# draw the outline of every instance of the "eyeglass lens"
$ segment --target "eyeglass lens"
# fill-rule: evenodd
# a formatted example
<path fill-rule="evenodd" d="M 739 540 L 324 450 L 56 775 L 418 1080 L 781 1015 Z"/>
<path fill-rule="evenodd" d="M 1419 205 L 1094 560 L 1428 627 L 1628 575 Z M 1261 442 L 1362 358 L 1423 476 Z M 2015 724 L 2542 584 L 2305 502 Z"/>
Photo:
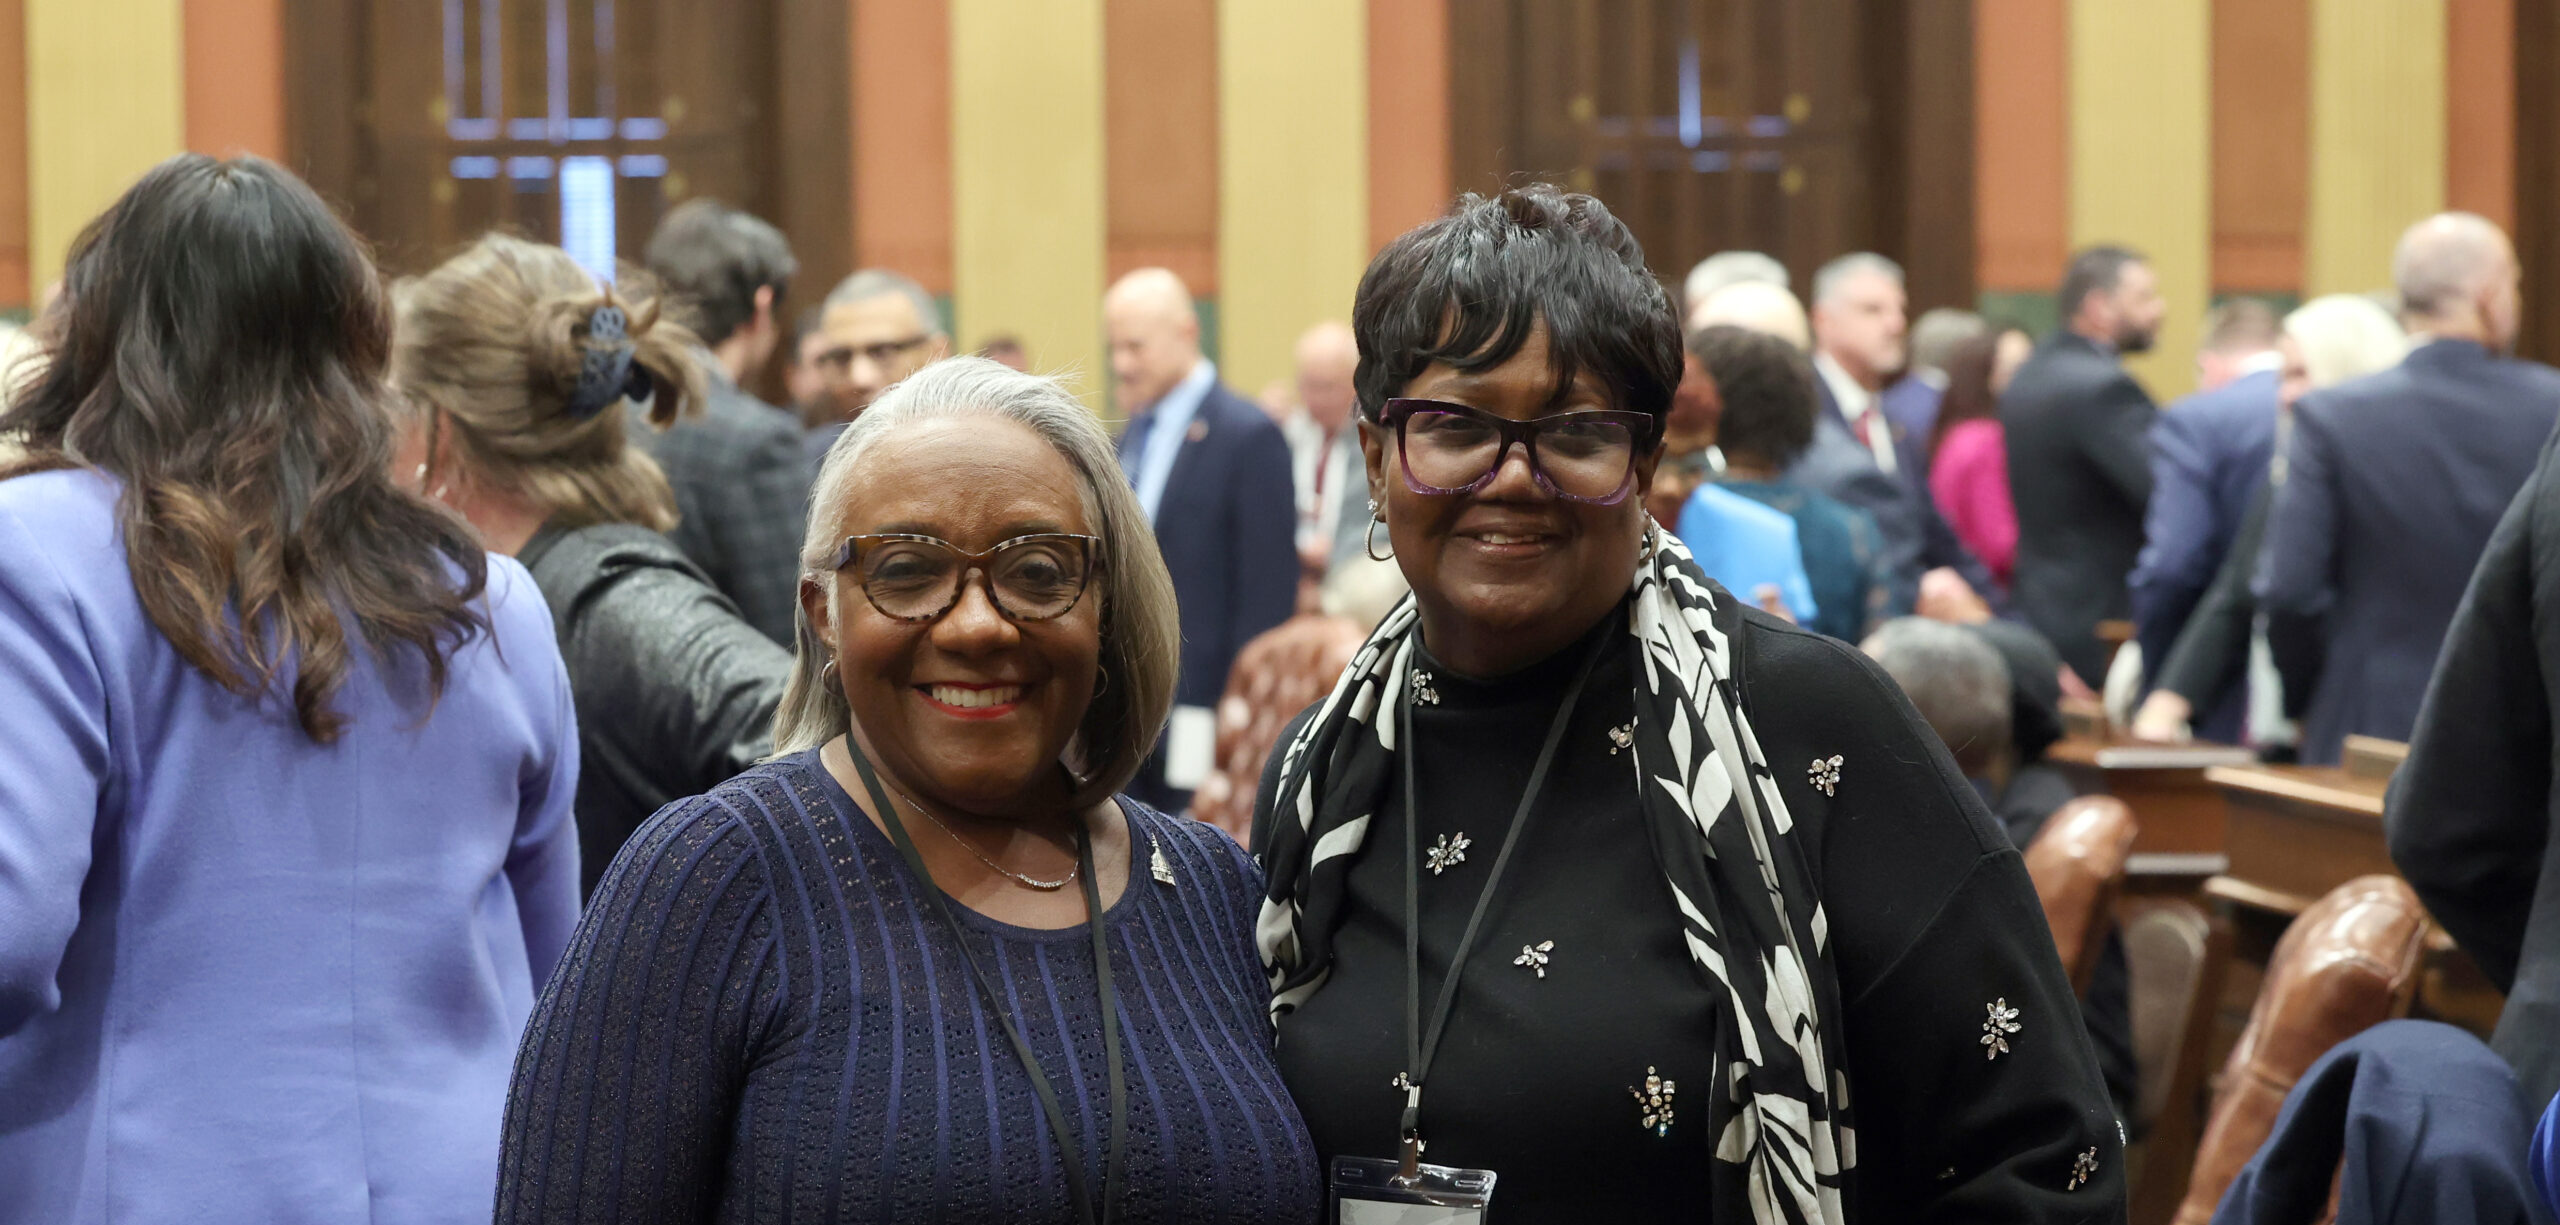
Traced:
<path fill-rule="evenodd" d="M 1567 419 L 1538 427 L 1533 459 L 1557 491 L 1573 498 L 1606 499 L 1622 489 L 1632 465 L 1634 445 L 1629 427 L 1617 422 Z M 1502 431 L 1483 420 L 1455 413 L 1418 409 L 1406 418 L 1403 434 L 1404 457 L 1414 479 L 1443 491 L 1469 488 L 1490 473 L 1504 448 Z"/>
<path fill-rule="evenodd" d="M 952 547 L 932 542 L 899 540 L 882 543 L 863 556 L 859 573 L 866 595 L 880 611 L 894 618 L 923 620 L 939 616 L 956 602 L 969 563 Z M 989 588 L 1001 613 L 1018 620 L 1046 620 L 1063 614 L 1075 605 L 1084 587 L 1087 567 L 1082 548 L 1075 541 L 1033 539 L 1005 545 L 985 565 Z"/>

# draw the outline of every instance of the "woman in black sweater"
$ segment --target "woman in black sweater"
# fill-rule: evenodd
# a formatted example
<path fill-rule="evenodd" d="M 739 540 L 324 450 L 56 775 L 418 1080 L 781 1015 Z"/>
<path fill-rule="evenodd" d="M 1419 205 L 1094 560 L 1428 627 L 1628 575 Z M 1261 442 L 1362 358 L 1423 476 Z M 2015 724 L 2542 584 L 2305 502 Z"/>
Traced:
<path fill-rule="evenodd" d="M 1679 542 L 1648 528 L 1641 511 L 1681 354 L 1673 310 L 1630 235 L 1596 199 L 1534 187 L 1475 199 L 1389 245 L 1364 276 L 1353 313 L 1373 515 L 1416 594 L 1375 630 L 1330 699 L 1301 716 L 1268 767 L 1257 813 L 1269 889 L 1259 932 L 1280 1028 L 1280 1066 L 1340 1187 L 1345 1157 L 1492 1171 L 1502 1221 L 2120 1221 L 2122 1138 L 2020 857 L 1898 689 L 1855 650 L 1750 610 L 1702 575 Z"/>

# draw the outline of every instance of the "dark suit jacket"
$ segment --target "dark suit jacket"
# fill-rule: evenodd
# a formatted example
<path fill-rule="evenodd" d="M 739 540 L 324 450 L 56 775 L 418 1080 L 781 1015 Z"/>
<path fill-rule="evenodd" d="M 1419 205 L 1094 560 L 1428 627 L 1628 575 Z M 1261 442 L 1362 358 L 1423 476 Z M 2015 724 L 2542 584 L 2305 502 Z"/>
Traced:
<path fill-rule="evenodd" d="M 2197 393 L 2173 404 L 2156 420 L 2150 435 L 2153 487 L 2145 522 L 2145 541 L 2127 585 L 2146 673 L 2156 685 L 2182 629 L 2219 572 L 2258 488 L 2265 483 L 2273 452 L 2280 376 L 2273 370 L 2249 374 L 2213 391 Z M 2197 735 L 2236 744 L 2244 716 L 2245 692 L 2231 688 L 2217 701 L 2198 704 Z"/>
<path fill-rule="evenodd" d="M 1887 474 L 1876 462 L 1872 451 L 1849 432 L 1845 418 L 1826 383 L 1816 376 L 1817 413 L 1814 442 L 1787 472 L 1788 479 L 1867 513 L 1874 519 L 1881 547 L 1881 564 L 1886 583 L 1884 617 L 1911 613 L 1922 573 L 1941 566 L 1955 568 L 1974 589 L 1997 607 L 2002 603 L 2000 589 L 1981 562 L 1956 538 L 1926 487 L 1926 463 L 1917 438 L 1895 426 L 1895 448 L 1899 473 Z"/>
<path fill-rule="evenodd" d="M 2535 1114 L 2510 1074 L 2473 1036 L 2443 1023 L 2400 1019 L 2375 1026 L 2339 1044 L 2315 1062 L 2286 1098 L 2268 1139 L 2228 1187 L 2212 1218 L 2213 1225 L 2284 1225 L 2325 1219 L 2334 1190 L 2339 1225 L 2544 1225 L 2552 1219 L 2533 1188 L 2526 1152 Z"/>
<path fill-rule="evenodd" d="M 649 428 L 634 414 L 634 435 L 658 462 L 675 494 L 681 521 L 667 536 L 736 606 L 741 617 L 778 644 L 792 645 L 810 474 L 802 456 L 803 432 L 796 418 L 740 389 L 707 351 L 697 355 L 707 375 L 708 391 L 700 416 L 681 419 L 663 433 Z"/>
<path fill-rule="evenodd" d="M 2098 622 L 2130 615 L 2126 579 L 2142 546 L 2144 513 L 2151 489 L 2147 435 L 2157 411 L 2151 399 L 2108 349 L 2070 332 L 2057 332 L 2041 342 L 2015 375 L 2000 404 L 2019 539 L 2011 596 L 2017 611 L 2054 644 L 2067 664 L 2093 687 L 2103 682 L 2110 651 L 2094 634 Z"/>
<path fill-rule="evenodd" d="M 2553 711 L 2560 684 L 2560 434 L 2543 448 L 2540 465 L 2498 522 L 2454 615 L 2413 733 L 2408 758 L 2393 780 L 2384 819 L 2392 859 L 2436 919 L 2508 997 L 2493 1044 L 2519 1071 L 2530 1101 L 2547 1101 L 2560 1089 L 2560 840 L 2551 836 L 2560 812 L 2554 765 L 2560 758 Z"/>
<path fill-rule="evenodd" d="M 2310 697 L 2301 750 L 2305 763 L 2334 764 L 2347 734 L 2408 738 L 2438 652 L 2464 588 L 2498 518 L 2533 467 L 2535 454 L 2560 417 L 2560 370 L 2499 357 L 2468 341 L 2438 340 L 2414 350 L 2398 367 L 2307 395 L 2297 404 L 2286 460 L 2287 476 L 2276 497 L 2254 589 L 2266 612 L 2324 617 L 2322 667 L 2316 677 L 2285 676 L 2288 691 L 2302 685 Z"/>
<path fill-rule="evenodd" d="M 1943 400 L 1943 388 L 1913 374 L 1908 374 L 1880 392 L 1880 406 L 1886 418 L 1897 430 L 1901 437 L 1909 440 L 1925 464 L 1931 457 L 1927 445 Z"/>
<path fill-rule="evenodd" d="M 1293 613 L 1299 568 L 1294 541 L 1297 521 L 1291 459 L 1285 438 L 1267 414 L 1220 382 L 1202 399 L 1169 474 L 1156 517 L 1156 535 L 1179 600 L 1182 641 L 1177 705 L 1213 707 L 1224 690 L 1234 658 L 1247 641 L 1287 619 Z M 1161 760 L 1155 760 L 1130 788 L 1129 793 L 1168 812 L 1183 812 L 1189 794 L 1165 788 Z M 1122 466 L 1133 471 L 1138 459 L 1124 433 L 1120 443 Z"/>

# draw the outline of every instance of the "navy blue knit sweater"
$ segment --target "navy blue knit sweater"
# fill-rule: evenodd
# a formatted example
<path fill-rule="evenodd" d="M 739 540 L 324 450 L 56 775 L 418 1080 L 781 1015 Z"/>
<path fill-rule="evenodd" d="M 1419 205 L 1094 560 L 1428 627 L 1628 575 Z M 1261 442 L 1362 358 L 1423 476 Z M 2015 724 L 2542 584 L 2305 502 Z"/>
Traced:
<path fill-rule="evenodd" d="M 634 836 L 604 880 L 525 1034 L 506 1115 L 496 1220 L 536 1222 L 859 1221 L 1058 1222 L 1074 1220 L 1055 1142 L 1028 1078 L 968 971 L 955 941 L 895 848 L 810 753 L 767 764 L 658 814 Z M 1119 1219 L 1136 1222 L 1313 1222 L 1321 1176 L 1302 1122 L 1278 1076 L 1251 931 L 1262 883 L 1250 860 L 1221 832 L 1122 800 L 1132 833 L 1130 884 L 1106 914 L 1129 1091 L 1128 1170 Z M 1056 1085 L 1092 1185 L 1099 1188 L 1109 1128 L 1107 1084 L 1088 928 L 1032 931 L 954 907 L 972 951 L 1010 997 L 1005 1003 Z M 1145 868 L 1150 843 L 1162 847 L 1179 883 L 1159 884 Z"/>

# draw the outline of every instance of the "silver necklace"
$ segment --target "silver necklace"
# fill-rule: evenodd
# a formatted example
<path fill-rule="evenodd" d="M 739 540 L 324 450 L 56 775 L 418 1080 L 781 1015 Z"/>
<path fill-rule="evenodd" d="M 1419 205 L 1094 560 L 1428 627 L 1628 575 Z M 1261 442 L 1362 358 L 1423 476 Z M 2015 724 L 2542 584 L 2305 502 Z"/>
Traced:
<path fill-rule="evenodd" d="M 1003 867 L 966 839 L 960 836 L 919 801 L 893 784 L 889 784 L 891 790 L 953 840 L 967 850 L 989 868 L 1025 886 L 1045 892 L 1055 892 L 1074 882 L 1080 873 L 1081 865 L 1073 866 L 1066 876 L 1053 881 L 1042 880 Z"/>

